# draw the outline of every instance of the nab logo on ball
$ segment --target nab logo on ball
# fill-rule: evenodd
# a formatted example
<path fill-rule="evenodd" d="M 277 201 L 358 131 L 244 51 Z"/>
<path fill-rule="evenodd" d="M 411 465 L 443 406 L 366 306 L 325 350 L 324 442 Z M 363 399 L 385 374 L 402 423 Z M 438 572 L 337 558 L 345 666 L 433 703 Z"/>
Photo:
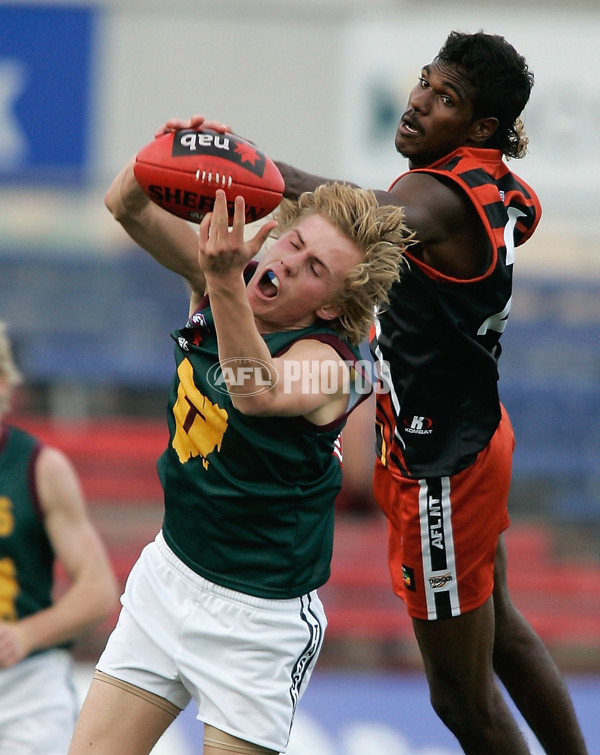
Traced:
<path fill-rule="evenodd" d="M 176 133 L 173 142 L 172 154 L 173 158 L 182 157 L 187 157 L 201 154 L 213 156 L 222 159 L 226 159 L 232 163 L 237 164 L 253 173 L 258 177 L 262 177 L 264 173 L 266 162 L 265 156 L 249 143 L 234 136 L 210 131 L 200 132 L 185 130 Z"/>
<path fill-rule="evenodd" d="M 152 201 L 172 214 L 197 223 L 213 208 L 216 190 L 225 190 L 230 223 L 232 219 L 236 195 L 245 199 L 246 223 L 259 220 L 274 210 L 282 200 L 285 183 L 276 164 L 254 145 L 233 134 L 216 132 L 208 129 L 199 131 L 186 129 L 161 135 L 138 152 L 134 166 L 134 174 L 141 188 Z"/>

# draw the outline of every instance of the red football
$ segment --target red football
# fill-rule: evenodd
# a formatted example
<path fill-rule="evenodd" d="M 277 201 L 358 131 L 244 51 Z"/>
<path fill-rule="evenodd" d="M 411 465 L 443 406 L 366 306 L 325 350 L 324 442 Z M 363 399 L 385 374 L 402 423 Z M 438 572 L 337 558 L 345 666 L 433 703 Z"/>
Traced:
<path fill-rule="evenodd" d="M 207 129 L 200 131 L 187 129 L 167 133 L 153 140 L 138 152 L 134 166 L 135 177 L 146 195 L 157 204 L 174 215 L 199 223 L 205 214 L 212 211 L 216 189 L 224 189 L 227 198 L 231 222 L 234 200 L 237 195 L 243 196 L 246 204 L 246 223 L 261 219 L 275 209 L 281 201 L 284 189 L 284 181 L 275 163 L 254 145 L 230 133 L 223 134 Z"/>

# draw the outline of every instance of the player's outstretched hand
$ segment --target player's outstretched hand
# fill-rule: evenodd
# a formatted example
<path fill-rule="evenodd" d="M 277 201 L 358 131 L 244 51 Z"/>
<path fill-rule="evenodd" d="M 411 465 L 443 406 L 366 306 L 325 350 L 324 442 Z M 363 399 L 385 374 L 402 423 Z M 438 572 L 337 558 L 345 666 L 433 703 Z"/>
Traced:
<path fill-rule="evenodd" d="M 206 277 L 224 278 L 242 273 L 247 264 L 260 250 L 270 233 L 277 225 L 277 221 L 270 221 L 262 225 L 254 235 L 246 241 L 244 237 L 245 217 L 245 204 L 243 196 L 236 196 L 234 204 L 234 212 L 232 226 L 228 227 L 228 211 L 225 191 L 219 189 L 216 193 L 213 211 L 205 216 L 199 225 L 199 263 Z"/>
<path fill-rule="evenodd" d="M 232 132 L 230 126 L 219 121 L 208 120 L 202 115 L 196 114 L 187 119 L 171 118 L 155 132 L 155 139 L 166 133 L 186 129 L 192 129 L 197 130 L 202 128 L 214 130 L 220 133 Z"/>

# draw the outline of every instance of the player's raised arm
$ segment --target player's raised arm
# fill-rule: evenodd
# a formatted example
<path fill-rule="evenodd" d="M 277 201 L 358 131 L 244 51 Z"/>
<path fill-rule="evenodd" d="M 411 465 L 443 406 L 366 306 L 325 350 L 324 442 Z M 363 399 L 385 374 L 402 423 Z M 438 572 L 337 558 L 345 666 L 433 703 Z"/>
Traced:
<path fill-rule="evenodd" d="M 212 210 L 217 189 L 225 192 L 230 222 L 233 217 L 234 198 L 239 195 L 245 198 L 245 223 L 256 221 L 266 216 L 280 204 L 284 186 L 283 178 L 274 163 L 254 145 L 231 133 L 222 131 L 224 124 L 206 121 L 199 115 L 186 121 L 172 120 L 159 129 L 155 139 L 143 147 L 115 178 L 105 197 L 106 205 L 130 236 L 162 265 L 187 279 L 196 298 L 204 293 L 204 279 L 197 262 L 197 237 L 190 223 L 200 223 L 203 217 Z"/>
<path fill-rule="evenodd" d="M 197 264 L 197 235 L 194 228 L 187 222 L 167 212 L 149 198 L 143 191 L 134 174 L 135 156 L 125 165 L 112 182 L 105 196 L 105 205 L 115 218 L 134 241 L 153 256 L 161 265 L 185 278 L 193 290 L 203 291 L 205 283 Z"/>

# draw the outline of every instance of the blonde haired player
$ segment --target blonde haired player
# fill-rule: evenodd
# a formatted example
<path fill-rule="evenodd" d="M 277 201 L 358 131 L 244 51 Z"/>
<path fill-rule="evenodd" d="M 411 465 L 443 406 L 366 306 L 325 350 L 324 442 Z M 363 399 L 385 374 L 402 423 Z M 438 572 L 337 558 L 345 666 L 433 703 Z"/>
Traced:
<path fill-rule="evenodd" d="M 168 406 L 169 444 L 159 463 L 165 506 L 164 526 L 155 541 L 146 547 L 128 579 L 119 623 L 100 659 L 73 738 L 70 754 L 140 755 L 149 752 L 163 732 L 193 697 L 204 726 L 204 755 L 285 752 L 296 707 L 318 657 L 327 621 L 316 590 L 329 578 L 333 533 L 334 500 L 340 488 L 341 469 L 336 450 L 346 416 L 366 395 L 352 390 L 352 372 L 359 362 L 358 342 L 366 336 L 374 307 L 385 303 L 388 288 L 396 281 L 407 235 L 400 208 L 380 208 L 372 192 L 337 185 L 321 188 L 282 209 L 278 238 L 255 263 L 251 262 L 277 224 L 267 221 L 248 242 L 244 240 L 244 200 L 237 197 L 232 228 L 228 227 L 225 194 L 218 192 L 213 213 L 205 217 L 197 234 L 191 226 L 148 201 L 136 183 L 129 162 L 107 193 L 106 204 L 136 242 L 188 281 L 192 292 L 188 324 L 174 333 L 176 370 Z M 327 385 L 302 378 L 322 366 Z M 246 380 L 232 380 L 237 364 Z"/>

